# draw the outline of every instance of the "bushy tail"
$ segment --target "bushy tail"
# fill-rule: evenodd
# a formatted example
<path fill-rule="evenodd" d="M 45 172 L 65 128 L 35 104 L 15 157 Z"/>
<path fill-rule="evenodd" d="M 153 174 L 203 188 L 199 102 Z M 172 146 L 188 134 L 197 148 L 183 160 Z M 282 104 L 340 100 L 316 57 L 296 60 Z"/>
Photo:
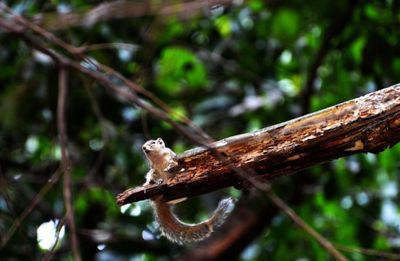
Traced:
<path fill-rule="evenodd" d="M 227 198 L 220 201 L 217 208 L 214 212 L 212 217 L 206 221 L 204 222 L 209 222 L 213 228 L 216 228 L 222 225 L 234 207 L 233 199 L 231 198 Z"/>
<path fill-rule="evenodd" d="M 188 243 L 202 240 L 208 237 L 213 232 L 215 228 L 221 226 L 228 215 L 232 210 L 234 206 L 232 198 L 227 198 L 220 201 L 217 208 L 210 219 L 198 224 L 188 224 L 181 221 L 173 213 L 170 205 L 166 203 L 157 201 L 152 201 L 155 212 L 156 221 L 159 223 L 161 232 L 171 241 L 180 244 Z"/>

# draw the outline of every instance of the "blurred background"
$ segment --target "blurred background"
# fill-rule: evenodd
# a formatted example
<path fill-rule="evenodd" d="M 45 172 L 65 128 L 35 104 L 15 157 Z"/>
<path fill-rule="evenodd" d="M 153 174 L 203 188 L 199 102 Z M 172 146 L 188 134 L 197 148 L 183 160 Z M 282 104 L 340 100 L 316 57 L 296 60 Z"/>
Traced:
<path fill-rule="evenodd" d="M 170 107 L 174 115 L 184 115 L 216 140 L 252 131 L 301 116 L 400 82 L 400 1 L 382 1 L 263 1 L 259 0 L 183 1 L 36 1 L 21 1 L 4 1 L 12 10 L 76 47 L 93 62 L 107 65 L 152 93 Z M 141 186 L 148 168 L 140 147 L 147 139 L 160 137 L 178 154 L 195 146 L 168 123 L 152 116 L 76 70 L 68 70 L 67 80 L 66 123 L 72 182 L 72 204 L 82 260 L 169 260 L 191 252 L 194 246 L 176 246 L 160 236 L 147 200 L 118 208 L 114 196 L 130 187 Z M 63 183 L 60 177 L 61 147 L 57 126 L 58 68 L 52 59 L 15 35 L 0 28 L 0 234 L 2 244 L 0 255 L 2 260 L 39 259 L 71 260 L 69 230 L 65 225 Z M 400 253 L 399 163 L 400 147 L 396 146 L 378 154 L 362 154 L 339 159 L 272 182 L 273 189 L 303 220 L 333 243 L 351 260 L 376 260 L 366 251 L 373 249 L 376 254 Z M 240 260 L 326 260 L 330 254 L 280 211 L 272 211 L 258 231 L 235 255 Z M 206 219 L 222 196 L 231 195 L 240 200 L 242 192 L 232 188 L 192 199 L 180 205 L 176 212 L 188 223 Z M 49 41 L 47 45 L 76 60 L 80 61 Z M 0 19 L 10 19 L 2 10 Z"/>

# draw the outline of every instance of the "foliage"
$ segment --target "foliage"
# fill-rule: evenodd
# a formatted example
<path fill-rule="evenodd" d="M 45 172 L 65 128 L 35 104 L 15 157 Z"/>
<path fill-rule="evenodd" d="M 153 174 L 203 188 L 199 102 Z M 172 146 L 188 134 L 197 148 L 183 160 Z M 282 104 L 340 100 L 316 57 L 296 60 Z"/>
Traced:
<path fill-rule="evenodd" d="M 216 140 L 294 118 L 396 83 L 400 81 L 399 33 L 400 5 L 395 1 L 301 1 L 269 1 L 251 0 L 202 10 L 200 15 L 189 15 L 187 9 L 175 16 L 163 16 L 148 12 L 139 17 L 104 20 L 89 26 L 79 26 L 53 31 L 56 35 L 75 46 L 123 42 L 130 46 L 90 50 L 85 54 L 117 70 L 167 103 L 175 113 L 187 116 Z M 67 124 L 68 146 L 72 163 L 73 203 L 83 259 L 122 259 L 127 258 L 155 260 L 162 256 L 171 258 L 186 249 L 172 245 L 163 238 L 152 241 L 158 236 L 148 202 L 141 202 L 118 209 L 112 197 L 127 188 L 142 184 L 147 168 L 140 148 L 146 139 L 161 137 L 176 151 L 181 152 L 193 146 L 176 132 L 170 125 L 151 117 L 142 110 L 115 97 L 98 84 L 71 70 L 68 74 Z M 18 216 L 28 207 L 39 192 L 57 172 L 61 155 L 57 124 L 58 68 L 50 59 L 13 35 L 0 30 L 0 235 L 7 234 Z M 400 147 L 396 146 L 377 155 L 366 154 L 340 159 L 302 172 L 274 184 L 274 191 L 285 200 L 298 199 L 291 206 L 310 225 L 332 242 L 349 247 L 370 248 L 383 251 L 400 252 L 399 169 Z M 328 258 L 328 253 L 302 230 L 294 226 L 282 212 L 273 217 L 269 229 L 242 253 L 242 260 L 319 260 Z M 10 260 L 31 258 L 40 259 L 48 252 L 40 249 L 35 235 L 40 225 L 51 220 L 61 221 L 65 214 L 61 180 L 56 181 L 31 212 L 24 218 L 0 254 Z M 68 3 L 60 1 L 5 1 L 14 10 L 31 18 L 39 14 L 58 14 L 67 10 L 79 12 L 95 7 L 100 2 L 80 0 Z M 180 215 L 191 221 L 204 218 L 215 205 L 219 194 L 194 199 L 179 208 Z M 69 229 L 53 254 L 64 261 L 70 257 Z M 354 251 L 345 255 L 354 260 L 365 260 L 370 258 Z M 299 193 L 291 196 L 294 186 Z"/>

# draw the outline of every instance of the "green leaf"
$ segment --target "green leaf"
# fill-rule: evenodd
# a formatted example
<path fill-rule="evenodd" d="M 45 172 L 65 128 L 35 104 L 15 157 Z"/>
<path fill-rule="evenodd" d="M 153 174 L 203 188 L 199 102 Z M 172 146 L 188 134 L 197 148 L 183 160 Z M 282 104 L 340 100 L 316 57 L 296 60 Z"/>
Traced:
<path fill-rule="evenodd" d="M 163 31 L 159 32 L 158 37 L 160 37 L 159 41 L 164 42 L 168 42 L 182 34 L 184 31 L 184 24 L 180 21 L 174 18 L 173 18 L 169 20 L 167 25 L 164 28 L 163 26 Z"/>
<path fill-rule="evenodd" d="M 260 11 L 264 9 L 264 2 L 259 0 L 250 0 L 252 1 L 248 1 L 248 5 L 250 9 L 256 12 Z"/>
<path fill-rule="evenodd" d="M 356 63 L 360 64 L 362 60 L 362 53 L 366 43 L 366 39 L 364 37 L 360 37 L 355 41 L 354 41 L 350 48 L 353 58 Z"/>
<path fill-rule="evenodd" d="M 185 87 L 197 89 L 207 84 L 207 73 L 205 67 L 197 57 L 190 51 L 180 47 L 170 47 L 163 50 L 159 64 L 158 62 L 159 68 L 156 80 L 156 84 L 159 88 L 169 92 L 171 94 L 175 94 L 181 91 Z"/>
<path fill-rule="evenodd" d="M 119 208 L 117 206 L 113 195 L 108 191 L 100 187 L 92 187 L 87 190 L 79 194 L 74 203 L 74 208 L 77 216 L 81 216 L 87 211 L 89 210 L 89 206 L 96 204 L 103 205 L 107 211 L 107 215 L 111 216 L 116 214 L 119 212 Z"/>
<path fill-rule="evenodd" d="M 215 27 L 216 25 L 217 29 L 222 36 L 223 37 L 229 37 L 232 32 L 232 26 L 230 20 L 227 16 L 222 16 L 218 18 L 217 18 L 215 22 Z"/>
<path fill-rule="evenodd" d="M 299 29 L 300 19 L 297 13 L 289 9 L 283 9 L 279 11 L 278 11 L 276 15 L 273 17 L 272 24 L 272 31 L 273 35 L 281 41 L 284 42 L 292 42 L 296 39 L 299 32 Z"/>
<path fill-rule="evenodd" d="M 177 105 L 172 107 L 172 114 L 171 116 L 173 120 L 178 121 L 183 117 L 187 117 L 187 112 L 183 106 Z"/>
<path fill-rule="evenodd" d="M 379 20 L 380 18 L 380 14 L 376 7 L 372 4 L 367 4 L 365 7 L 365 13 L 367 17 L 372 19 L 373 20 Z"/>

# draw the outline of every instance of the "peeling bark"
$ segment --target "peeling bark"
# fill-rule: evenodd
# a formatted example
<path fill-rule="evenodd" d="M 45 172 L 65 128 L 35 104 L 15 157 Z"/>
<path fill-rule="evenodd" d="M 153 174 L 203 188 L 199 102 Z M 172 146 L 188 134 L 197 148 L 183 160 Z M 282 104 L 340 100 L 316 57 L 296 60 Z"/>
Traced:
<path fill-rule="evenodd" d="M 395 145 L 400 139 L 400 84 L 389 87 L 302 117 L 256 131 L 227 138 L 210 144 L 210 148 L 199 147 L 188 151 L 178 156 L 179 166 L 171 171 L 176 175 L 166 184 L 129 189 L 117 195 L 117 203 L 121 205 L 161 195 L 165 201 L 186 197 L 191 197 L 231 186 L 241 187 L 244 180 L 224 161 L 219 160 L 215 155 L 215 151 L 227 158 L 232 165 L 245 171 L 252 169 L 248 173 L 260 180 L 267 180 L 284 175 L 292 174 L 308 167 L 349 155 L 368 152 L 377 153 Z"/>

